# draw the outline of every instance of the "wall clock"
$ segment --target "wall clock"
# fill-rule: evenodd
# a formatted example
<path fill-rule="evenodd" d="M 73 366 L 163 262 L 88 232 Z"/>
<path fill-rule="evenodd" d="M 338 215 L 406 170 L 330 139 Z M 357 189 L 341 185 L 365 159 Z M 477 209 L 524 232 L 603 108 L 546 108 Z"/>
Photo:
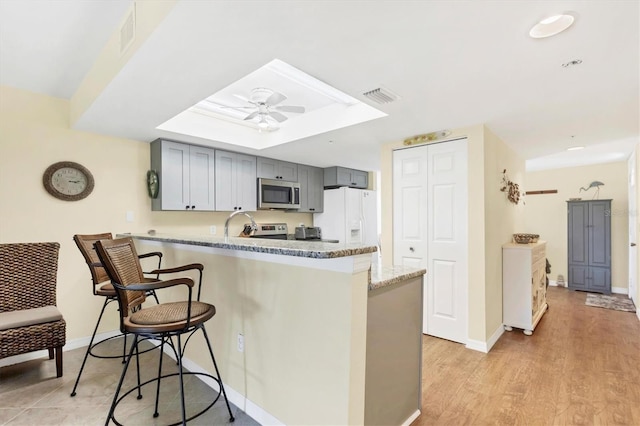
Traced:
<path fill-rule="evenodd" d="M 78 163 L 67 161 L 63 161 L 52 164 L 48 167 L 43 174 L 43 184 L 48 193 L 57 198 L 66 201 L 77 201 L 85 198 L 93 191 L 94 185 L 94 179 L 90 171 L 86 168 Z"/>

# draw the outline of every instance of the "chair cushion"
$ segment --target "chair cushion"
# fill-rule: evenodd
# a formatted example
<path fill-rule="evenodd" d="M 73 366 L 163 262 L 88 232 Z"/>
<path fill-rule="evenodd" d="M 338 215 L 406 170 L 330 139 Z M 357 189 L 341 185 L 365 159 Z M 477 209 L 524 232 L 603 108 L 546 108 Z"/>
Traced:
<path fill-rule="evenodd" d="M 117 295 L 115 289 L 111 283 L 107 283 L 105 284 L 101 284 L 97 286 L 96 287 L 96 292 L 98 295 L 110 297 L 108 296 L 113 296 Z"/>
<path fill-rule="evenodd" d="M 144 308 L 137 312 L 133 313 L 130 317 L 130 323 L 140 325 L 161 325 L 186 321 L 187 317 L 188 302 L 172 302 Z M 211 305 L 200 302 L 192 302 L 191 311 L 191 318 L 195 320 L 196 318 L 206 314 L 209 310 L 213 308 L 215 313 L 215 308 Z"/>
<path fill-rule="evenodd" d="M 0 330 L 4 330 L 21 327 L 44 323 L 56 321 L 62 319 L 62 315 L 56 306 L 46 306 L 44 307 L 12 311 L 0 313 Z"/>

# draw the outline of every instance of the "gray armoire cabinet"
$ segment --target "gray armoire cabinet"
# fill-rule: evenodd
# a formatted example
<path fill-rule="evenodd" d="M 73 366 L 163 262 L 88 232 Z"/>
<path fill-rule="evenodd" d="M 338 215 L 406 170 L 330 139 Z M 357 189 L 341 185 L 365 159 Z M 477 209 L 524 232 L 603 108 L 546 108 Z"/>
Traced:
<path fill-rule="evenodd" d="M 609 294 L 611 293 L 611 200 L 592 200 L 590 201 L 568 201 L 568 285 L 570 289 Z"/>

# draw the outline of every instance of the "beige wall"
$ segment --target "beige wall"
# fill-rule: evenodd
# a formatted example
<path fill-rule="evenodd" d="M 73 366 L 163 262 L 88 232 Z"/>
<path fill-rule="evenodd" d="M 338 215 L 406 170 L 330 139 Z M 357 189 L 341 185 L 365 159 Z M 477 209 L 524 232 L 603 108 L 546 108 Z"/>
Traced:
<path fill-rule="evenodd" d="M 216 225 L 219 236 L 228 212 L 152 212 L 150 200 L 146 194 L 145 177 L 150 164 L 149 143 L 77 131 L 69 128 L 69 101 L 53 98 L 8 87 L 0 87 L 0 201 L 0 242 L 56 241 L 61 244 L 58 279 L 58 304 L 67 322 L 67 340 L 90 336 L 103 300 L 91 295 L 89 271 L 71 238 L 75 233 L 126 232 L 145 232 L 151 228 L 161 232 L 181 232 L 189 234 L 209 234 L 209 225 Z M 75 202 L 64 202 L 51 196 L 43 189 L 42 176 L 45 169 L 55 161 L 76 161 L 91 170 L 95 180 L 95 189 L 88 198 Z M 312 214 L 269 212 L 256 212 L 255 219 L 262 222 L 285 221 L 292 227 L 302 222 L 311 226 Z M 111 308 L 111 313 L 106 315 L 101 331 L 117 329 L 115 308 Z M 238 235 L 245 219 L 235 218 L 230 229 L 230 235 Z M 125 219 L 127 210 L 134 212 L 134 222 L 128 223 Z"/>
<path fill-rule="evenodd" d="M 526 173 L 527 191 L 556 189 L 559 193 L 526 196 L 526 219 L 525 232 L 540 234 L 542 240 L 547 240 L 547 257 L 552 266 L 549 278 L 556 280 L 559 274 L 563 275 L 565 282 L 568 278 L 567 207 L 566 201 L 570 198 L 592 199 L 596 189 L 580 192 L 581 187 L 587 187 L 593 181 L 600 181 L 604 183 L 599 192 L 599 199 L 612 199 L 611 235 L 612 287 L 628 290 L 628 225 L 629 215 L 628 204 L 627 161 L 621 162 L 530 172 Z"/>
<path fill-rule="evenodd" d="M 512 180 L 518 181 L 524 174 L 524 162 L 484 125 L 476 125 L 454 130 L 448 138 L 453 139 L 466 136 L 468 143 L 468 200 L 469 204 L 468 267 L 469 286 L 468 299 L 468 331 L 469 339 L 485 343 L 502 324 L 501 259 L 501 244 L 510 241 L 510 237 L 524 221 L 522 207 L 514 206 L 506 201 L 505 194 L 499 191 L 502 169 L 507 168 Z M 404 147 L 401 141 L 383 145 L 381 156 L 382 235 L 381 239 L 383 264 L 391 265 L 393 261 L 393 207 L 392 202 L 393 150 Z"/>
<path fill-rule="evenodd" d="M 516 205 L 509 201 L 506 193 L 500 191 L 503 173 L 506 168 L 508 178 L 519 185 L 524 192 L 525 162 L 517 154 L 485 126 L 484 136 L 485 152 L 484 158 L 485 192 L 484 202 L 485 216 L 485 253 L 486 275 L 485 282 L 486 304 L 486 323 L 485 330 L 487 339 L 491 337 L 502 324 L 502 244 L 512 241 L 512 234 L 524 228 L 524 215 L 525 207 L 522 200 Z"/>

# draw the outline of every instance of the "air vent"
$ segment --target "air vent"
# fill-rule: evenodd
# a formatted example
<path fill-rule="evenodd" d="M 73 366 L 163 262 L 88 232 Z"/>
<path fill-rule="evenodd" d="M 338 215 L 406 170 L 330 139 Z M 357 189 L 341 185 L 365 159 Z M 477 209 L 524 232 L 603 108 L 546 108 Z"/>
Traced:
<path fill-rule="evenodd" d="M 384 88 L 380 87 L 363 93 L 363 95 L 379 104 L 383 104 L 390 103 L 401 98 L 396 94 Z"/>
<path fill-rule="evenodd" d="M 124 54 L 127 50 L 133 43 L 135 39 L 135 3 L 133 3 L 120 29 L 120 55 Z"/>

